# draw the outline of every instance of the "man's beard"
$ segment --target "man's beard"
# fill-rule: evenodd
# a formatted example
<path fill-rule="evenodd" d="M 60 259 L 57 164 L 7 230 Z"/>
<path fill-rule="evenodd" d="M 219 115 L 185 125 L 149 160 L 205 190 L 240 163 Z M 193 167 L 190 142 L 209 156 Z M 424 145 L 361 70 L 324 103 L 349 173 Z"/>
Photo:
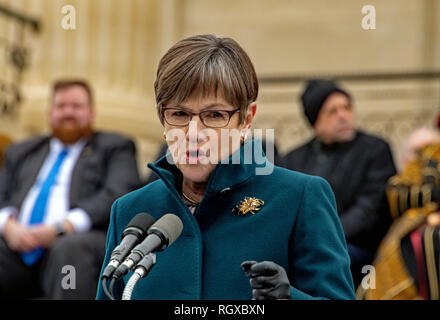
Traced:
<path fill-rule="evenodd" d="M 92 133 L 93 130 L 90 124 L 88 126 L 82 127 L 77 126 L 71 127 L 65 127 L 61 126 L 55 127 L 52 128 L 52 132 L 53 136 L 57 138 L 62 142 L 65 144 L 71 144 L 76 142 L 80 139 L 85 137 L 89 137 Z"/>

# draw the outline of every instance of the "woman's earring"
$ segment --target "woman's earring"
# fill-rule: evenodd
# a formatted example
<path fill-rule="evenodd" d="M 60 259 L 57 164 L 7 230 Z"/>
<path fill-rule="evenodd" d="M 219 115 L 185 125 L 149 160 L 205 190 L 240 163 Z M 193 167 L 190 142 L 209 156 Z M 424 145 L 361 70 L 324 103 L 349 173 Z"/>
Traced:
<path fill-rule="evenodd" d="M 166 140 L 167 136 L 166 138 L 166 132 L 164 130 L 163 135 L 164 140 Z"/>
<path fill-rule="evenodd" d="M 242 133 L 243 137 L 243 141 L 247 140 L 249 132 L 250 132 L 250 128 L 246 128 Z"/>
<path fill-rule="evenodd" d="M 245 143 L 244 142 L 247 138 L 247 134 L 246 133 L 242 131 L 241 134 L 241 138 L 240 136 L 241 143 Z"/>

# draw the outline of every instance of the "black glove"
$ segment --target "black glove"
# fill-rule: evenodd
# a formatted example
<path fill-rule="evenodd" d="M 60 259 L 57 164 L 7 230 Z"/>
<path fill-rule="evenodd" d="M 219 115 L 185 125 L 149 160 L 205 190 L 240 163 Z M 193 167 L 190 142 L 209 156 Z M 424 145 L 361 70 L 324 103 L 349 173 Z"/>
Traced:
<path fill-rule="evenodd" d="M 284 299 L 290 299 L 290 284 L 285 269 L 279 265 L 271 261 L 265 261 L 261 262 L 253 261 L 244 261 L 241 265 L 242 270 L 245 272 L 246 276 L 250 277 L 250 284 L 253 289 L 252 293 L 255 300 Z"/>

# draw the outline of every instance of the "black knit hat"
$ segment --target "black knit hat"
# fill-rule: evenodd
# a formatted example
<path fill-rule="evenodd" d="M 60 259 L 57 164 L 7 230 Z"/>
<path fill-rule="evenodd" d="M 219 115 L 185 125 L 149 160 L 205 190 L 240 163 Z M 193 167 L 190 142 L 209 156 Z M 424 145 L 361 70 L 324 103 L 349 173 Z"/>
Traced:
<path fill-rule="evenodd" d="M 301 96 L 301 100 L 302 102 L 305 115 L 309 121 L 309 123 L 313 126 L 316 121 L 319 112 L 325 99 L 333 92 L 339 92 L 345 94 L 350 100 L 350 95 L 345 91 L 339 87 L 333 81 L 321 79 L 312 79 L 308 81 L 305 89 Z"/>

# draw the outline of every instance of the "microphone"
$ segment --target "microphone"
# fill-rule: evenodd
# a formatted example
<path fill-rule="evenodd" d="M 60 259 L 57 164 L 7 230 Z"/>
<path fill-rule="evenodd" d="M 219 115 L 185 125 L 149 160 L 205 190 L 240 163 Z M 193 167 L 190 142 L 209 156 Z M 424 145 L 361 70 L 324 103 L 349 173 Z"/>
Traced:
<path fill-rule="evenodd" d="M 150 215 L 146 213 L 140 213 L 133 217 L 124 230 L 122 234 L 122 239 L 119 245 L 112 250 L 110 261 L 104 270 L 101 278 L 110 278 L 114 271 L 126 257 L 129 254 L 131 249 L 138 243 L 145 238 L 148 229 L 156 220 Z"/>
<path fill-rule="evenodd" d="M 148 231 L 145 239 L 133 249 L 125 261 L 117 268 L 113 274 L 113 278 L 118 279 L 129 272 L 128 271 L 138 264 L 143 258 L 154 251 L 162 251 L 173 243 L 180 235 L 183 228 L 183 224 L 180 218 L 173 214 L 166 214 L 152 225 Z"/>

